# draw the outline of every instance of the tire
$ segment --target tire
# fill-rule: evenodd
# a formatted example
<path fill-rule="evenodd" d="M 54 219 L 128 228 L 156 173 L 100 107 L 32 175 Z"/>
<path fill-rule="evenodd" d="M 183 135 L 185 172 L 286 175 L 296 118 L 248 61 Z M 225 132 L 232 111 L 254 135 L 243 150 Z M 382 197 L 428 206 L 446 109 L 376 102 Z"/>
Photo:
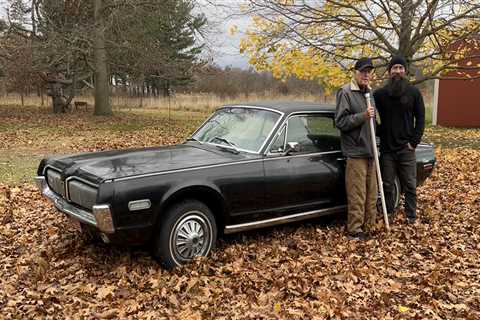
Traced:
<path fill-rule="evenodd" d="M 171 269 L 189 262 L 196 256 L 207 256 L 215 245 L 217 234 L 217 229 L 215 219 L 210 209 L 203 203 L 197 200 L 190 199 L 182 201 L 170 207 L 160 219 L 153 245 L 153 255 L 156 260 L 167 269 Z"/>
<path fill-rule="evenodd" d="M 400 203 L 401 193 L 401 188 L 400 183 L 398 178 L 395 178 L 394 183 L 394 200 L 395 198 L 394 206 L 394 210 L 395 210 L 399 207 Z M 379 214 L 383 216 L 382 206 L 381 201 L 381 196 L 379 191 L 377 202 L 377 210 Z"/>

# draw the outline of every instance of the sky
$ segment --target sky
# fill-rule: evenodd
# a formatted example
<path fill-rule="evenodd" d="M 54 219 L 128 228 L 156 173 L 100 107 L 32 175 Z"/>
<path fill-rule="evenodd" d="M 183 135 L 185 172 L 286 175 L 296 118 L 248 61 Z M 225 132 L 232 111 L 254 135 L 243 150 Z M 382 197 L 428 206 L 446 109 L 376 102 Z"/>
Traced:
<path fill-rule="evenodd" d="M 209 5 L 206 0 L 199 0 L 199 2 L 205 6 L 203 10 L 207 18 L 212 29 L 207 41 L 213 50 L 212 54 L 214 63 L 222 67 L 231 66 L 245 69 L 249 68 L 248 58 L 239 53 L 239 48 L 240 40 L 244 33 L 250 23 L 250 17 L 239 14 L 239 8 L 244 0 L 224 0 L 210 1 L 210 3 L 214 2 L 216 6 Z M 232 36 L 229 31 L 232 26 L 236 26 L 239 30 Z"/>

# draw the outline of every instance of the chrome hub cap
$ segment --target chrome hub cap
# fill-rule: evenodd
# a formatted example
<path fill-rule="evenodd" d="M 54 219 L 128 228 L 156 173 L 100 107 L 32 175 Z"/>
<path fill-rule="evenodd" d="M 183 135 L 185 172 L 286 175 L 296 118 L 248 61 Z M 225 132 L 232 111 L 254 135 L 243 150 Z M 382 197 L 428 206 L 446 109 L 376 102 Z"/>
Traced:
<path fill-rule="evenodd" d="M 205 218 L 197 214 L 197 212 L 190 212 L 187 216 L 180 221 L 176 226 L 173 233 L 173 250 L 176 256 L 183 260 L 189 260 L 196 256 L 201 256 L 206 254 L 209 250 L 211 239 L 211 227 Z"/>

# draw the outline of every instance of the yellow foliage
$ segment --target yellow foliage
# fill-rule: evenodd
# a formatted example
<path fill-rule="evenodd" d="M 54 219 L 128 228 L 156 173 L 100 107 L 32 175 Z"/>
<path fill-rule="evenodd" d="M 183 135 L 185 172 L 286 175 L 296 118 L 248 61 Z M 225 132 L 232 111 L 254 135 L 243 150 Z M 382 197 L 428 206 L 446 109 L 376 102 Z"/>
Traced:
<path fill-rule="evenodd" d="M 271 71 L 276 78 L 285 79 L 294 76 L 302 79 L 315 80 L 324 86 L 327 91 L 338 87 L 351 77 L 348 70 L 354 59 L 366 56 L 375 57 L 385 65 L 391 55 L 397 54 L 399 44 L 398 33 L 400 32 L 399 15 L 406 12 L 398 3 L 391 1 L 387 7 L 381 7 L 378 2 L 357 0 L 317 1 L 313 11 L 301 1 L 289 0 L 272 0 L 269 7 L 273 8 L 265 18 L 259 15 L 253 16 L 251 25 L 240 45 L 240 51 L 248 56 L 252 65 L 259 71 Z M 458 61 L 468 56 L 473 45 L 461 46 L 453 53 L 449 50 L 456 39 L 464 35 L 475 34 L 479 29 L 478 19 L 458 19 L 446 24 L 445 12 L 440 11 L 429 23 L 418 26 L 425 14 L 426 6 L 421 4 L 412 15 L 412 37 L 410 47 L 415 50 L 406 57 L 412 58 L 415 69 L 421 69 L 424 75 L 437 75 L 446 67 L 458 67 Z M 460 15 L 472 9 L 472 5 L 466 4 L 457 6 L 455 14 Z M 430 35 L 427 28 L 425 37 L 420 36 L 425 32 L 424 27 L 436 30 Z M 295 16 L 289 21 L 290 14 Z M 480 42 L 474 46 L 480 48 Z"/>

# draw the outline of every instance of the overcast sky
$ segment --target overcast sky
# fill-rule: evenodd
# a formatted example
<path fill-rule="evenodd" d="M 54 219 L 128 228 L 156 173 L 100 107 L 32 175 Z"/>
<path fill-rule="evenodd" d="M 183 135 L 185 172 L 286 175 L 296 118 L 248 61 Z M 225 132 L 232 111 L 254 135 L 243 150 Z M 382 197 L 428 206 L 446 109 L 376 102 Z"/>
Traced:
<path fill-rule="evenodd" d="M 250 17 L 240 14 L 239 8 L 244 0 L 223 0 L 209 1 L 210 3 L 214 2 L 216 6 L 207 4 L 208 0 L 199 0 L 200 3 L 205 5 L 202 10 L 206 15 L 211 27 L 211 32 L 208 40 L 213 50 L 213 59 L 216 64 L 222 67 L 229 66 L 244 68 L 245 69 L 249 67 L 246 57 L 239 53 L 239 46 L 240 40 L 248 26 L 250 22 Z M 238 26 L 238 31 L 234 36 L 230 35 L 229 31 L 232 26 Z"/>

